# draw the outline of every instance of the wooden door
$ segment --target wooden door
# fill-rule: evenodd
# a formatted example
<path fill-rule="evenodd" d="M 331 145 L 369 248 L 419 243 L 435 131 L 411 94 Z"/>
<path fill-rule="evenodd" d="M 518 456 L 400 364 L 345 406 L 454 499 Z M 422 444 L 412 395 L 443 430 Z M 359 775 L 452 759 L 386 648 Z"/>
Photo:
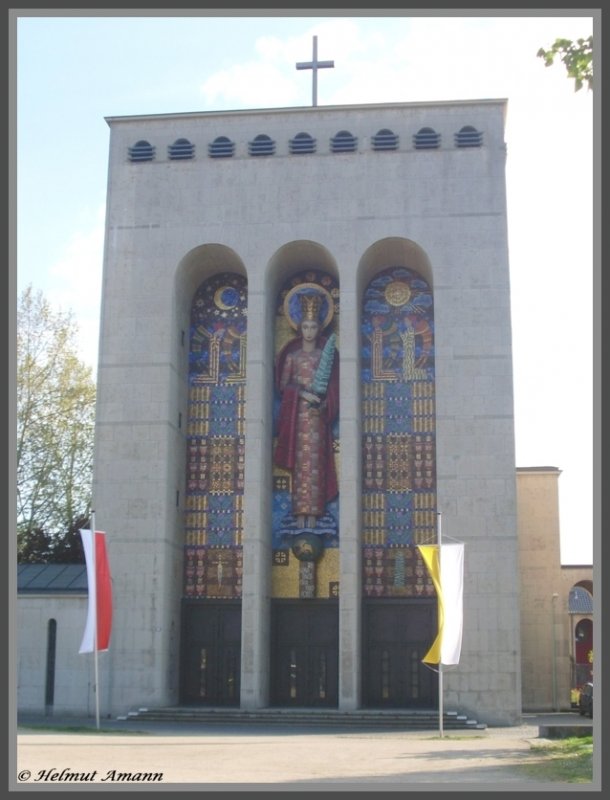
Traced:
<path fill-rule="evenodd" d="M 270 696 L 272 705 L 286 707 L 336 707 L 338 703 L 338 606 L 336 602 L 310 602 L 302 600 L 294 603 L 277 601 L 272 606 L 271 682 Z"/>
<path fill-rule="evenodd" d="M 186 603 L 183 608 L 181 690 L 181 703 L 218 706 L 239 705 L 240 693 L 241 617 L 241 605 L 233 603 Z"/>
<path fill-rule="evenodd" d="M 438 675 L 434 667 L 423 664 L 422 660 L 435 638 L 437 631 L 437 600 L 412 600 L 389 602 L 381 600 L 365 601 L 363 617 L 363 705 L 370 708 L 438 708 Z"/>

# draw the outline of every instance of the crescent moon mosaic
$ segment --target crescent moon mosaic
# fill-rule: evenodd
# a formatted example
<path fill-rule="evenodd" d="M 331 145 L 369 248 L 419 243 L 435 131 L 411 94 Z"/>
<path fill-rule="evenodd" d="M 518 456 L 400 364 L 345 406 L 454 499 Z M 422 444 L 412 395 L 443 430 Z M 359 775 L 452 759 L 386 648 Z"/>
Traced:
<path fill-rule="evenodd" d="M 226 285 L 220 287 L 215 291 L 214 298 L 214 302 L 217 307 L 222 310 L 230 310 L 238 304 L 239 300 L 239 292 L 233 287 Z"/>

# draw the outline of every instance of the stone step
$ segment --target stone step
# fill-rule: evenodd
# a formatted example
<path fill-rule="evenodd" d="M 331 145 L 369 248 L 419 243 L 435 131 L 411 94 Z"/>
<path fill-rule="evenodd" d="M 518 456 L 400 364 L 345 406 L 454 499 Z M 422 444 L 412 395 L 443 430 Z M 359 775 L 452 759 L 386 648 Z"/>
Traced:
<path fill-rule="evenodd" d="M 539 726 L 539 738 L 559 739 L 577 737 L 593 736 L 593 724 L 562 724 L 552 723 Z"/>
<path fill-rule="evenodd" d="M 130 711 L 117 719 L 134 721 L 211 724 L 215 723 L 246 724 L 325 725 L 383 728 L 400 728 L 404 730 L 437 730 L 439 726 L 439 716 L 436 710 L 360 710 L 352 712 L 346 712 L 330 709 L 281 709 L 271 708 L 255 710 L 245 710 L 232 708 L 168 707 L 161 708 L 142 708 Z M 443 728 L 455 730 L 481 730 L 486 728 L 485 724 L 454 711 L 448 711 L 443 714 Z"/>

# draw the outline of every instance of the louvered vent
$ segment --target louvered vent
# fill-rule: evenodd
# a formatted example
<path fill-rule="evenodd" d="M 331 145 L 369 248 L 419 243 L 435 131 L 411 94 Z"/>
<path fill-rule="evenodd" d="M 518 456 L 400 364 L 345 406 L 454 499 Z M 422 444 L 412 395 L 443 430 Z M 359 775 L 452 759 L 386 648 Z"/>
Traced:
<path fill-rule="evenodd" d="M 190 159 L 194 158 L 195 148 L 193 144 L 189 140 L 182 138 L 176 140 L 173 144 L 168 146 L 168 156 L 170 160 L 177 160 Z"/>
<path fill-rule="evenodd" d="M 293 154 L 301 154 L 314 153 L 316 150 L 316 140 L 311 137 L 308 133 L 302 132 L 296 135 L 289 143 L 290 153 Z"/>
<path fill-rule="evenodd" d="M 268 136 L 264 134 L 260 134 L 253 140 L 248 143 L 249 153 L 252 156 L 258 156 L 273 155 L 275 152 L 275 142 Z"/>
<path fill-rule="evenodd" d="M 128 155 L 131 162 L 153 161 L 155 155 L 155 148 L 148 142 L 144 140 L 140 140 L 135 145 L 128 148 Z"/>
<path fill-rule="evenodd" d="M 434 131 L 432 128 L 424 127 L 419 130 L 413 137 L 413 144 L 415 149 L 434 149 L 440 147 L 440 134 Z"/>
<path fill-rule="evenodd" d="M 224 136 L 220 136 L 208 145 L 208 156 L 214 158 L 231 157 L 234 155 L 235 145 L 230 139 Z"/>
<path fill-rule="evenodd" d="M 372 137 L 372 146 L 374 151 L 389 150 L 396 150 L 398 147 L 399 137 L 390 130 L 388 129 L 382 129 Z"/>
<path fill-rule="evenodd" d="M 460 131 L 454 134 L 455 144 L 456 147 L 480 147 L 482 143 L 483 134 L 471 126 L 465 126 L 460 129 Z"/>
<path fill-rule="evenodd" d="M 332 153 L 353 152 L 357 149 L 357 138 L 347 131 L 340 131 L 330 140 Z"/>

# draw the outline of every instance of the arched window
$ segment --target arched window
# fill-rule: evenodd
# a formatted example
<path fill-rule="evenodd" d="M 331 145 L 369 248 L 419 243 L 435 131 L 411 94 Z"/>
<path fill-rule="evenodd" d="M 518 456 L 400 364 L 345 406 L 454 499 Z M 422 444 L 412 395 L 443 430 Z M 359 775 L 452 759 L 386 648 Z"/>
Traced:
<path fill-rule="evenodd" d="M 574 657 L 575 685 L 579 686 L 586 682 L 591 680 L 593 673 L 593 624 L 591 619 L 584 618 L 579 620 L 574 627 Z"/>

